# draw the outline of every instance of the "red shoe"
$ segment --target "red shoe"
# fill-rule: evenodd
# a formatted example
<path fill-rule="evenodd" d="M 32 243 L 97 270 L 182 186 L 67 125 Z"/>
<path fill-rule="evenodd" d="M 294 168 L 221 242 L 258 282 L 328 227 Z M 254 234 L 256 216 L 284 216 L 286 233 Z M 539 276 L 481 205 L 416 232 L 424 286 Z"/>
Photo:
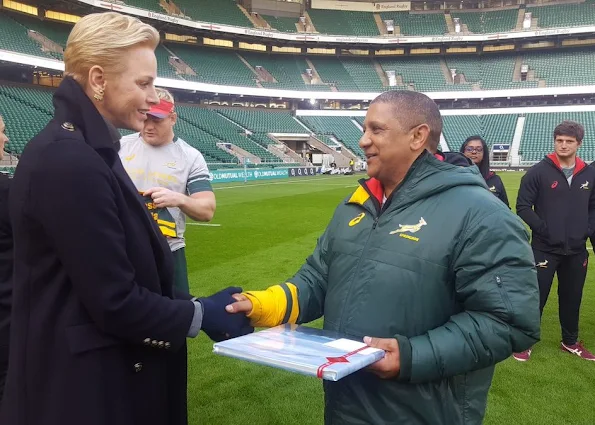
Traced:
<path fill-rule="evenodd" d="M 567 345 L 562 342 L 561 345 L 561 349 L 567 352 L 578 356 L 583 359 L 590 361 L 595 361 L 595 355 L 588 351 L 584 346 L 583 340 L 572 345 Z"/>
<path fill-rule="evenodd" d="M 519 353 L 513 353 L 513 358 L 518 361 L 521 362 L 525 362 L 529 360 L 532 352 L 532 349 L 529 349 Z"/>

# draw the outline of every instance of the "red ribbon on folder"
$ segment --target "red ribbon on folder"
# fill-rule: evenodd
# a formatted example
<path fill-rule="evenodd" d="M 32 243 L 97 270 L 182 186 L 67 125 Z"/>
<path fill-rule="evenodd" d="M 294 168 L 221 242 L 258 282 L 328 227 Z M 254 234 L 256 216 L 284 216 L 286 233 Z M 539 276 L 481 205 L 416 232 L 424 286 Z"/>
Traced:
<path fill-rule="evenodd" d="M 338 357 L 327 357 L 327 363 L 323 364 L 318 368 L 317 373 L 317 378 L 322 378 L 323 372 L 327 367 L 337 363 L 349 363 L 348 357 L 349 357 L 362 351 L 371 347 L 367 346 L 365 346 L 358 349 Z"/>

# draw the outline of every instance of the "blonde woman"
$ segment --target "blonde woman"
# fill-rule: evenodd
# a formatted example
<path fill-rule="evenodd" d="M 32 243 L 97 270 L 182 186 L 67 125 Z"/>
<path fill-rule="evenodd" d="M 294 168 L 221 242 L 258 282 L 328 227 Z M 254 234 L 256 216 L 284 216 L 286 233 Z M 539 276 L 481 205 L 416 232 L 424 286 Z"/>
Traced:
<path fill-rule="evenodd" d="M 9 369 L 0 423 L 10 425 L 176 425 L 186 423 L 186 337 L 196 336 L 201 327 L 215 340 L 250 332 L 246 317 L 233 317 L 223 308 L 241 288 L 228 288 L 208 298 L 198 299 L 172 291 L 173 261 L 169 248 L 118 158 L 119 134 L 115 127 L 142 130 L 147 111 L 158 102 L 153 83 L 156 77 L 155 49 L 160 39 L 156 30 L 134 18 L 112 13 L 87 15 L 76 24 L 69 37 L 64 56 L 66 77 L 54 95 L 55 117 L 26 147 L 21 157 L 11 188 L 9 207 L 16 243 Z"/>

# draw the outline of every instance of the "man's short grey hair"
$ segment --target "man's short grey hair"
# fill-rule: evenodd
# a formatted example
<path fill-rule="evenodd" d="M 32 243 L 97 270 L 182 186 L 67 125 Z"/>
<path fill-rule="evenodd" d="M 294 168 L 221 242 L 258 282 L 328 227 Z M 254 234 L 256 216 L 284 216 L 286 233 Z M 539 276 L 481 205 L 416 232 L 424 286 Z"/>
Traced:
<path fill-rule="evenodd" d="M 397 119 L 403 130 L 406 131 L 421 124 L 425 124 L 429 126 L 430 131 L 427 143 L 427 148 L 434 153 L 438 148 L 443 127 L 443 123 L 439 109 L 436 103 L 429 97 L 419 92 L 400 90 L 393 90 L 384 92 L 374 99 L 370 104 L 379 103 L 384 103 L 392 105 Z"/>

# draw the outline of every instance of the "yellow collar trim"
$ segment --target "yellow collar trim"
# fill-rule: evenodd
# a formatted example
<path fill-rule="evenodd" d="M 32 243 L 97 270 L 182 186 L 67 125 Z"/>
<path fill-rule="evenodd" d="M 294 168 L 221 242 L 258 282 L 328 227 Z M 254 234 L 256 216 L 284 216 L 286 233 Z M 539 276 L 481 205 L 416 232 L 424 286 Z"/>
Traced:
<path fill-rule="evenodd" d="M 352 195 L 348 201 L 348 203 L 353 203 L 361 205 L 365 205 L 364 204 L 370 197 L 369 193 L 360 185 L 358 188 Z"/>

